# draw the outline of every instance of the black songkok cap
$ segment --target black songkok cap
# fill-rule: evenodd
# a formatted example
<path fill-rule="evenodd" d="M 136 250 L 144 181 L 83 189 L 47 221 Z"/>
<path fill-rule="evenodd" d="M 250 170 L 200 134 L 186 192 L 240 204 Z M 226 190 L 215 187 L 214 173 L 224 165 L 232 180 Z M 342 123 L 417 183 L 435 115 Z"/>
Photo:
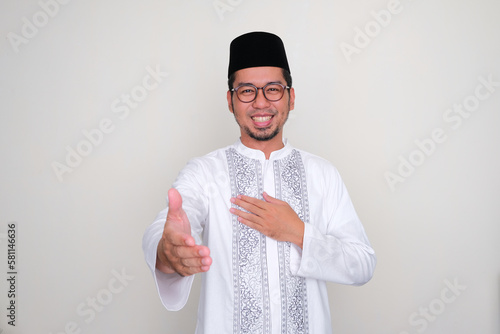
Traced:
<path fill-rule="evenodd" d="M 253 67 L 270 66 L 283 68 L 290 72 L 283 41 L 276 35 L 265 32 L 251 32 L 242 35 L 234 39 L 230 45 L 230 56 L 228 74 L 228 78 L 235 72 L 241 69 Z"/>

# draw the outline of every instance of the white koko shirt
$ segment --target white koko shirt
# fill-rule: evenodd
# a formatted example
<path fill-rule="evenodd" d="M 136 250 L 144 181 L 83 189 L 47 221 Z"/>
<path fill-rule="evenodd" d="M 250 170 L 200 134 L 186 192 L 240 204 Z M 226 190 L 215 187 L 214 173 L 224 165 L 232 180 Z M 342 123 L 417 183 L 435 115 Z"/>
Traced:
<path fill-rule="evenodd" d="M 183 205 L 191 224 L 192 233 L 197 242 L 209 247 L 213 261 L 210 270 L 202 274 L 202 285 L 196 334 L 245 333 L 304 333 L 315 334 L 332 333 L 326 281 L 352 285 L 363 285 L 372 277 L 376 261 L 375 255 L 353 206 L 347 191 L 336 169 L 326 160 L 294 148 L 284 140 L 285 147 L 272 153 L 267 161 L 262 151 L 248 148 L 239 142 L 190 161 L 180 173 L 173 186 L 179 191 L 183 199 Z M 263 191 L 290 204 L 305 224 L 303 249 L 288 242 L 278 242 L 238 222 L 237 217 L 229 212 L 231 205 L 230 198 L 242 194 L 262 199 Z M 168 209 L 164 209 L 144 234 L 143 247 L 147 263 L 153 273 L 159 295 L 164 306 L 173 311 L 181 309 L 186 303 L 194 278 L 162 273 L 155 269 L 157 244 L 161 238 Z"/>

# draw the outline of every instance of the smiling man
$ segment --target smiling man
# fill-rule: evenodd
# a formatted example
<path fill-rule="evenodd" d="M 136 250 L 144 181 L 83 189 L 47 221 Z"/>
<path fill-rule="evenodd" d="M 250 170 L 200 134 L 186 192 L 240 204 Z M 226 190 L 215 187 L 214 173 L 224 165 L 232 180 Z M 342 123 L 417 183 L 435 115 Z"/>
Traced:
<path fill-rule="evenodd" d="M 169 310 L 179 310 L 186 304 L 195 274 L 202 274 L 202 287 L 196 333 L 214 334 L 227 333 L 331 333 L 331 322 L 326 285 L 327 281 L 343 284 L 360 285 L 371 279 L 377 261 L 345 187 L 336 169 L 324 159 L 293 147 L 283 137 L 283 128 L 294 105 L 295 95 L 284 46 L 278 35 L 262 32 L 253 32 L 238 37 L 231 42 L 227 98 L 228 106 L 241 130 L 240 139 L 234 144 L 190 161 L 182 171 L 168 193 L 168 206 L 145 232 L 143 242 L 146 261 L 152 271 L 162 303 Z"/>
<path fill-rule="evenodd" d="M 288 86 L 283 76 L 283 70 L 276 67 L 264 66 L 266 67 L 256 67 L 241 69 L 234 74 L 235 81 L 237 76 L 236 87 L 229 90 L 227 94 L 229 109 L 234 115 L 236 120 L 242 131 L 242 135 L 241 140 L 250 144 L 254 141 L 261 142 L 261 147 L 265 147 L 270 146 L 277 149 L 283 147 L 282 136 L 283 127 L 288 117 L 289 111 L 294 109 L 294 89 Z M 236 102 L 233 99 L 233 95 L 237 96 Z M 285 91 L 289 93 L 283 98 Z"/>

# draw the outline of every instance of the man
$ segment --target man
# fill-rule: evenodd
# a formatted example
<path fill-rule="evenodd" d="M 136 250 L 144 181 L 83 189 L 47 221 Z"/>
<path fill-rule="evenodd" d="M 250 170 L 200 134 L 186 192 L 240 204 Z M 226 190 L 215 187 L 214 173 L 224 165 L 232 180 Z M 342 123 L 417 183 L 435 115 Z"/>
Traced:
<path fill-rule="evenodd" d="M 237 37 L 230 45 L 228 106 L 241 130 L 241 137 L 235 144 L 192 160 L 180 173 L 168 195 L 168 205 L 144 234 L 143 245 L 147 263 L 153 273 L 161 300 L 168 310 L 179 310 L 186 304 L 195 273 L 202 273 L 202 286 L 196 333 L 306 333 L 315 334 L 332 333 L 326 281 L 355 285 L 364 284 L 373 276 L 376 258 L 336 168 L 323 159 L 292 147 L 283 137 L 283 127 L 290 111 L 294 108 L 295 94 L 283 43 L 277 35 L 261 32 L 253 32 Z"/>

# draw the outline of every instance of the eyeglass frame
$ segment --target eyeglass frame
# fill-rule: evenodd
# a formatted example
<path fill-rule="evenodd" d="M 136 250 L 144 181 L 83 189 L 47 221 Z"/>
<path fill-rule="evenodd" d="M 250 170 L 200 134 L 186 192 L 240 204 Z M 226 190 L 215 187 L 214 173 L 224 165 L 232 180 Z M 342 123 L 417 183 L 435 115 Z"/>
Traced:
<path fill-rule="evenodd" d="M 250 103 L 256 100 L 258 93 L 259 89 L 261 89 L 266 100 L 270 101 L 271 102 L 275 102 L 279 101 L 283 98 L 285 90 L 290 88 L 292 87 L 288 86 L 282 84 L 278 82 L 271 82 L 266 84 L 266 85 L 262 87 L 258 87 L 252 84 L 247 83 L 243 84 L 240 85 L 230 90 L 232 92 L 236 92 L 237 97 L 240 102 L 245 103 Z M 282 87 L 283 89 L 283 93 L 279 99 L 274 100 L 268 99 L 265 93 L 265 88 L 270 85 L 278 85 Z M 255 95 L 253 99 L 249 101 L 242 101 L 239 96 L 237 92 L 239 88 L 244 86 L 250 86 L 256 89 Z"/>

